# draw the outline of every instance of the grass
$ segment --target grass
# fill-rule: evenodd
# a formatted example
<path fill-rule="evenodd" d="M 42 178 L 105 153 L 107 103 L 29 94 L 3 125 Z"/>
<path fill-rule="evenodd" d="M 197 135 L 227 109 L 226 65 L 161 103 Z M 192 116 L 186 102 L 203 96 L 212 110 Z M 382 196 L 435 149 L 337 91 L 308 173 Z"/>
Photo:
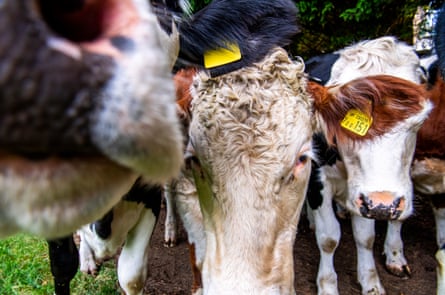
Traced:
<path fill-rule="evenodd" d="M 46 240 L 27 235 L 21 234 L 0 240 L 0 293 L 11 295 L 45 295 L 54 294 L 54 290 L 53 279 L 50 270 L 47 245 Z M 114 261 L 110 261 L 104 264 L 98 276 L 94 277 L 84 274 L 79 271 L 71 283 L 71 291 L 72 295 L 119 295 L 116 271 Z"/>

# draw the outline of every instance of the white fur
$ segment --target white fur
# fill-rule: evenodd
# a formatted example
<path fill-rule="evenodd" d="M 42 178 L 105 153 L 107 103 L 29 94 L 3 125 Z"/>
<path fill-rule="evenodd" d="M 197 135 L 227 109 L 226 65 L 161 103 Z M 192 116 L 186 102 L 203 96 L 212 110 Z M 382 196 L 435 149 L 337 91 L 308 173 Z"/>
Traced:
<path fill-rule="evenodd" d="M 167 247 L 174 247 L 177 242 L 177 228 L 178 224 L 176 216 L 176 206 L 173 194 L 176 192 L 172 191 L 172 183 L 169 183 L 164 186 L 164 198 L 166 205 L 165 225 L 164 230 L 164 245 Z"/>
<path fill-rule="evenodd" d="M 124 290 L 126 295 L 142 295 L 144 284 L 148 274 L 147 261 L 150 239 L 156 223 L 156 217 L 150 209 L 146 209 L 142 203 L 138 203 L 126 201 L 120 201 L 113 209 L 113 220 L 111 224 L 112 233 L 110 237 L 105 240 L 101 239 L 87 224 L 78 231 L 81 240 L 79 252 L 80 258 L 80 271 L 97 275 L 97 264 L 116 255 L 122 246 L 122 249 L 119 256 L 117 273 L 120 286 Z"/>
<path fill-rule="evenodd" d="M 331 72 L 331 77 L 326 85 L 343 84 L 356 78 L 369 75 L 386 74 L 395 76 L 418 83 L 422 82 L 423 72 L 420 67 L 420 61 L 412 47 L 405 43 L 397 40 L 396 37 L 386 36 L 374 39 L 362 41 L 338 51 L 340 58 L 333 66 Z"/>
<path fill-rule="evenodd" d="M 309 176 L 310 160 L 300 164 L 299 157 L 304 155 L 311 156 L 311 139 L 313 124 L 311 117 L 311 102 L 304 90 L 303 67 L 301 63 L 292 63 L 283 49 L 275 49 L 270 55 L 256 65 L 213 79 L 201 73 L 197 76 L 193 90 L 192 120 L 190 129 L 191 143 L 201 166 L 195 167 L 195 182 L 198 189 L 202 220 L 186 210 L 181 214 L 188 213 L 189 222 L 184 222 L 190 241 L 197 239 L 202 244 L 202 225 L 205 233 L 205 248 L 202 264 L 203 294 L 295 294 L 292 247 Z M 183 208 L 190 206 L 196 208 L 197 200 L 192 191 L 184 193 Z M 208 190 L 209 195 L 204 195 L 203 190 Z"/>

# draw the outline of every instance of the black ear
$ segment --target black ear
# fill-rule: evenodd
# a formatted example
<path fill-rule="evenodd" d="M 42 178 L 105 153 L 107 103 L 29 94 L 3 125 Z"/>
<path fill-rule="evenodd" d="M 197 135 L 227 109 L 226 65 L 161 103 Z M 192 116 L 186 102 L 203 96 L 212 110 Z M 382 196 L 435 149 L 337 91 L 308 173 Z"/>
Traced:
<path fill-rule="evenodd" d="M 444 4 L 441 9 L 437 19 L 436 26 L 436 33 L 434 39 L 435 46 L 436 52 L 438 56 L 438 67 L 441 73 L 442 77 L 445 77 L 445 4 Z"/>
<path fill-rule="evenodd" d="M 288 45 L 291 41 L 293 36 L 298 32 L 297 17 L 298 12 L 295 3 L 290 0 L 213 0 L 209 5 L 195 14 L 187 21 L 181 22 L 179 26 L 180 38 L 180 60 L 196 65 L 205 66 L 204 56 L 210 51 L 218 52 L 221 48 L 239 50 L 240 58 L 235 58 L 228 63 L 214 64 L 207 68 L 213 76 L 226 73 L 240 68 L 261 60 L 272 48 L 278 46 L 282 47 Z"/>
<path fill-rule="evenodd" d="M 334 64 L 338 59 L 340 55 L 337 53 L 328 53 L 326 54 L 320 55 L 312 57 L 305 62 L 305 73 L 309 74 L 309 78 L 318 83 L 324 85 L 330 80 L 331 70 Z"/>

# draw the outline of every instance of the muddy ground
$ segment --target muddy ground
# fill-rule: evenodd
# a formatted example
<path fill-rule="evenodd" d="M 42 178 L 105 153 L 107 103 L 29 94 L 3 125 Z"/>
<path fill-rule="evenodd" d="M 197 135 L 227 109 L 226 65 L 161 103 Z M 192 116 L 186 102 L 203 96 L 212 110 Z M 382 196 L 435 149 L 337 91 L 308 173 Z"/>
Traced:
<path fill-rule="evenodd" d="M 374 250 L 377 265 L 380 277 L 388 295 L 435 295 L 436 280 L 435 263 L 434 255 L 436 250 L 435 239 L 435 226 L 430 206 L 420 199 L 416 199 L 415 203 L 416 213 L 405 222 L 402 233 L 405 245 L 405 254 L 412 272 L 411 277 L 401 278 L 389 274 L 384 267 L 385 261 L 382 255 L 386 226 L 385 222 L 377 222 L 376 227 L 376 238 Z M 163 210 L 152 240 L 152 249 L 149 260 L 150 274 L 145 287 L 145 294 L 159 295 L 163 294 L 174 295 L 190 294 L 191 278 L 189 263 L 189 255 L 186 240 L 186 233 L 180 228 L 178 245 L 173 248 L 167 248 L 163 246 L 164 222 L 165 211 Z M 316 277 L 319 255 L 314 234 L 309 228 L 307 220 L 303 217 L 300 222 L 294 250 L 295 264 L 295 287 L 298 295 L 316 294 Z M 356 257 L 351 228 L 349 220 L 341 220 L 342 238 L 335 257 L 335 264 L 338 275 L 340 294 L 345 295 L 360 294 L 360 287 L 356 279 L 356 269 L 355 265 Z"/>

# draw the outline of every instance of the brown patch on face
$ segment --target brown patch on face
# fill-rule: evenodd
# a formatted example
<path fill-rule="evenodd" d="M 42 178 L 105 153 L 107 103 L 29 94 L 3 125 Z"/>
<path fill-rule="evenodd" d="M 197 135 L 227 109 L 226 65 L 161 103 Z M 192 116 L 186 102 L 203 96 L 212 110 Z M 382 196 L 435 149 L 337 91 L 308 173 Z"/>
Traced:
<path fill-rule="evenodd" d="M 327 138 L 330 143 L 334 143 L 334 138 L 340 143 L 351 139 L 355 141 L 368 140 L 384 134 L 400 122 L 421 111 L 422 107 L 421 103 L 426 99 L 427 94 L 423 86 L 414 83 L 403 79 L 387 75 L 377 75 L 356 79 L 340 86 L 333 86 L 325 88 L 320 85 L 314 85 L 314 82 L 309 82 L 308 90 L 314 98 L 314 105 L 315 109 L 321 116 L 327 127 Z M 367 115 L 373 119 L 371 126 L 367 133 L 363 137 L 341 127 L 340 123 L 350 109 L 356 109 Z"/>
<path fill-rule="evenodd" d="M 432 157 L 440 159 L 445 159 L 445 117 L 442 112 L 445 108 L 445 83 L 442 77 L 438 75 L 437 79 L 432 88 L 428 90 L 428 96 L 433 103 L 434 107 L 429 116 L 425 121 L 418 132 L 415 154 L 415 159 L 423 159 L 428 157 Z"/>

